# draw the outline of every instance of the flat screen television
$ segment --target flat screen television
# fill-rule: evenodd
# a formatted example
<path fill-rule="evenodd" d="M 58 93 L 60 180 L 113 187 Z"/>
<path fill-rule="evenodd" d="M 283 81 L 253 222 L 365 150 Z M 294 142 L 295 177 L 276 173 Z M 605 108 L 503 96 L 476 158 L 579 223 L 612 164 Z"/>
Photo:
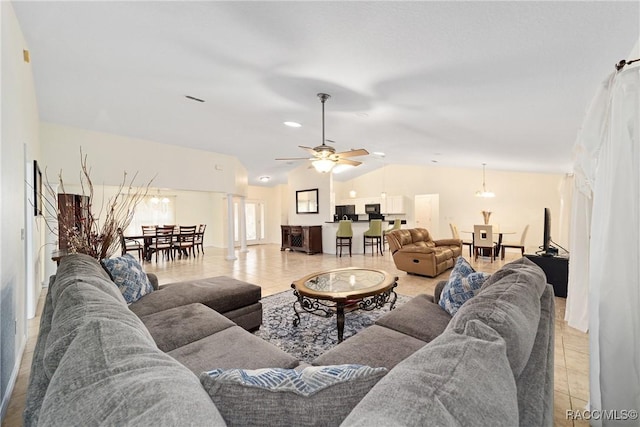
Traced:
<path fill-rule="evenodd" d="M 551 248 L 551 236 L 550 232 L 551 226 L 551 213 L 549 208 L 544 208 L 544 223 L 543 236 L 542 255 L 547 256 L 553 256 L 557 251 L 550 250 Z"/>

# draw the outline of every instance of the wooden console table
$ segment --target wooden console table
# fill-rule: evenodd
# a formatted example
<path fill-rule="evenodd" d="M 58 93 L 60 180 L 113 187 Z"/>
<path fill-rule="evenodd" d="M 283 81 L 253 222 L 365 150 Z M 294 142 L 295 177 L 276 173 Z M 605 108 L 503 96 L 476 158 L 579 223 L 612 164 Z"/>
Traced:
<path fill-rule="evenodd" d="M 323 253 L 322 240 L 322 226 L 319 225 L 309 226 L 281 225 L 281 238 L 282 236 L 281 251 L 288 249 L 295 251 L 300 251 L 308 254 Z"/>

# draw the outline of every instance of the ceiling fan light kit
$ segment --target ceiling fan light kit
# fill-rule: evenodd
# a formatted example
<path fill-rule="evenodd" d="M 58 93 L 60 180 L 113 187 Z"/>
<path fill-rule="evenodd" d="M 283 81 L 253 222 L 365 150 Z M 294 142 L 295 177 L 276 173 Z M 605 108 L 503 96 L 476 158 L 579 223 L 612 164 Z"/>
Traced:
<path fill-rule="evenodd" d="M 312 161 L 312 164 L 316 171 L 322 173 L 327 173 L 331 171 L 335 165 L 335 162 L 331 160 L 327 159 L 318 159 L 320 160 L 316 160 Z"/>
<path fill-rule="evenodd" d="M 348 159 L 345 157 L 352 157 L 368 155 L 368 151 L 364 149 L 353 149 L 348 151 L 336 153 L 336 149 L 326 144 L 327 141 L 334 142 L 325 138 L 325 113 L 324 104 L 331 96 L 325 93 L 318 93 L 317 95 L 321 102 L 322 108 L 322 143 L 315 147 L 298 146 L 309 153 L 314 157 L 308 158 L 279 158 L 275 160 L 310 160 L 313 167 L 320 173 L 327 173 L 333 171 L 337 173 L 338 169 L 345 170 L 341 168 L 334 169 L 336 165 L 348 167 L 354 167 L 362 164 L 362 162 Z"/>

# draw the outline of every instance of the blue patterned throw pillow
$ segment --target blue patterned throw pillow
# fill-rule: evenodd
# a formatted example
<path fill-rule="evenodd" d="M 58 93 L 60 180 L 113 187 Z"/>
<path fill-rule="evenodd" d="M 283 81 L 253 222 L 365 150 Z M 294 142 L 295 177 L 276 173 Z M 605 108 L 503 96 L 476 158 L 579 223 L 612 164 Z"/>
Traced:
<path fill-rule="evenodd" d="M 109 273 L 113 281 L 117 285 L 125 300 L 129 304 L 133 303 L 145 295 L 153 291 L 153 287 L 142 267 L 134 257 L 129 254 L 122 255 L 124 256 L 102 260 L 102 264 Z"/>
<path fill-rule="evenodd" d="M 481 272 L 476 272 L 468 262 L 460 255 L 457 259 L 447 284 L 444 286 L 440 297 L 439 304 L 443 309 L 453 316 L 462 305 L 478 293 L 482 285 L 491 275 Z"/>
<path fill-rule="evenodd" d="M 318 417 L 322 414 L 323 425 L 339 425 L 367 393 L 387 372 L 387 368 L 376 368 L 360 365 L 333 365 L 329 366 L 310 366 L 301 370 L 273 368 L 251 370 L 235 369 L 217 369 L 200 374 L 200 381 L 220 411 L 228 425 L 265 425 L 265 419 L 269 419 L 269 426 L 313 426 L 318 424 Z"/>

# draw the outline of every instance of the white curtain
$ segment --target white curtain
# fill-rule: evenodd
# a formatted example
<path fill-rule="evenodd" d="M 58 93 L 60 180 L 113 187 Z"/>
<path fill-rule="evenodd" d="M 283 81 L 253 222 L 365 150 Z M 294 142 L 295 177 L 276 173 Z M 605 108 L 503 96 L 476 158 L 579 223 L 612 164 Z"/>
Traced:
<path fill-rule="evenodd" d="M 590 405 L 592 410 L 618 410 L 618 419 L 623 410 L 640 410 L 640 66 L 634 64 L 612 74 L 603 84 L 591 105 L 576 145 L 576 190 L 574 194 L 569 290 L 566 318 L 570 325 L 586 331 L 586 316 L 590 335 Z M 606 417 L 591 420 L 591 425 L 638 425 L 638 420 L 610 420 Z"/>

